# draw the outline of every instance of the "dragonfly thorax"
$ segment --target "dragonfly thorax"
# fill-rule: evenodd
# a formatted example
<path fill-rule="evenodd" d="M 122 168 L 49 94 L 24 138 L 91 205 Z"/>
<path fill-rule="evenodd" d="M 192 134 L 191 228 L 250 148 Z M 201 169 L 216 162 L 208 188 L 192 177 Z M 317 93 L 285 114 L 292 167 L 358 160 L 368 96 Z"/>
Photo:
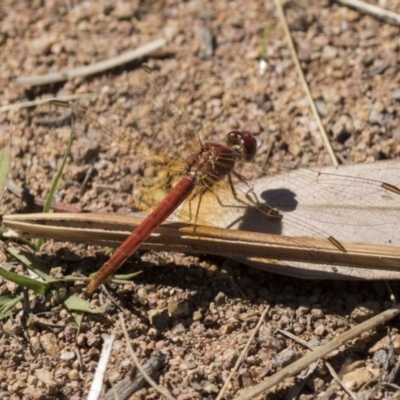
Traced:
<path fill-rule="evenodd" d="M 186 160 L 188 167 L 188 171 L 192 176 L 196 176 L 196 179 L 200 181 L 203 186 L 207 187 L 211 187 L 226 176 L 233 170 L 237 157 L 231 148 L 218 143 L 204 143 L 199 153 L 190 155 Z"/>

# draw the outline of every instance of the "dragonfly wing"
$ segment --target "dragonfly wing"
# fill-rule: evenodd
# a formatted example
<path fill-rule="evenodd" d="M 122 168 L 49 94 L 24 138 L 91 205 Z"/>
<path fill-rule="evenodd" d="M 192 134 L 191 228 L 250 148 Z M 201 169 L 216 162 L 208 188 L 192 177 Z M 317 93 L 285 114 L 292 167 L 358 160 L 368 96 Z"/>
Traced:
<path fill-rule="evenodd" d="M 299 169 L 283 174 L 263 177 L 249 184 L 244 181 L 235 186 L 236 198 L 227 182 L 220 182 L 211 190 L 201 196 L 195 193 L 182 209 L 180 215 L 182 221 L 207 225 L 288 236 L 327 239 L 332 237 L 339 241 L 359 242 L 380 245 L 400 245 L 400 195 L 386 188 L 380 178 L 397 187 L 400 183 L 398 173 L 399 167 L 390 169 L 377 163 L 353 167 L 349 173 L 348 166 L 337 169 L 322 169 L 318 171 L 307 169 Z M 361 178 L 368 175 L 371 179 Z"/>
<path fill-rule="evenodd" d="M 399 164 L 391 162 L 344 167 L 337 169 L 329 168 L 318 171 L 299 169 L 280 175 L 260 178 L 250 186 L 243 182 L 236 186 L 236 197 L 232 195 L 228 184 L 220 183 L 211 191 L 202 196 L 196 196 L 181 209 L 181 220 L 206 225 L 293 237 L 295 245 L 312 250 L 317 249 L 316 244 L 306 238 L 324 239 L 326 244 L 332 244 L 330 238 L 335 238 L 339 243 L 354 242 L 376 245 L 400 247 L 400 197 L 395 187 L 399 184 Z M 253 253 L 237 260 L 252 266 L 274 272 L 306 278 L 349 279 L 400 279 L 400 272 L 391 270 L 373 268 L 369 270 L 351 267 L 361 262 L 355 256 L 347 254 L 346 266 L 334 262 L 335 258 L 327 253 L 323 258 L 309 262 L 255 257 Z M 331 252 L 339 249 L 332 245 Z M 385 186 L 382 180 L 391 184 Z M 367 175 L 370 179 L 362 178 Z"/>
<path fill-rule="evenodd" d="M 192 124 L 186 114 L 177 108 L 160 86 L 159 78 L 147 68 L 138 70 L 126 77 L 126 98 L 124 103 L 120 98 L 117 102 L 106 104 L 105 119 L 90 111 L 91 100 L 87 99 L 82 100 L 83 108 L 80 104 L 55 100 L 40 106 L 34 118 L 35 126 L 35 139 L 52 153 L 50 161 L 43 163 L 46 175 L 52 176 L 57 164 L 65 150 L 71 130 L 73 128 L 74 140 L 69 163 L 82 169 L 82 166 L 93 167 L 95 171 L 90 180 L 99 190 L 111 189 L 109 197 L 125 191 L 124 195 L 116 202 L 112 199 L 114 211 L 134 187 L 135 207 L 147 211 L 151 210 L 169 190 L 172 185 L 186 172 L 185 158 L 199 150 L 200 146 L 196 127 Z M 75 176 L 64 178 L 77 186 L 82 182 L 76 182 Z M 104 100 L 101 93 L 96 101 L 102 104 Z M 141 180 L 136 174 L 145 175 Z M 40 160 L 46 160 L 46 156 L 40 156 Z M 43 147 L 36 154 L 43 153 Z M 83 181 L 82 175 L 77 181 Z M 149 189 L 155 185 L 156 189 Z M 91 197 L 97 196 L 95 192 Z"/>
<path fill-rule="evenodd" d="M 399 172 L 400 166 L 395 163 L 362 164 L 350 167 L 328 168 L 317 170 L 297 168 L 289 164 L 274 164 L 277 175 L 265 176 L 251 182 L 243 181 L 237 184 L 238 197 L 250 205 L 236 226 L 241 229 L 294 236 L 323 237 L 333 237 L 338 240 L 353 241 L 367 243 L 384 244 L 397 243 L 392 240 L 400 240 L 400 193 L 396 188 L 400 186 Z M 260 216 L 272 208 L 283 218 L 265 222 Z M 243 209 L 239 202 L 237 212 L 232 211 L 236 208 L 232 204 L 228 213 L 232 215 L 232 221 L 238 220 L 239 209 Z M 209 208 L 215 209 L 215 213 L 219 213 L 218 202 Z M 238 203 L 234 198 L 231 202 Z M 248 167 L 248 171 L 255 171 Z M 215 218 L 211 216 L 211 221 Z"/>

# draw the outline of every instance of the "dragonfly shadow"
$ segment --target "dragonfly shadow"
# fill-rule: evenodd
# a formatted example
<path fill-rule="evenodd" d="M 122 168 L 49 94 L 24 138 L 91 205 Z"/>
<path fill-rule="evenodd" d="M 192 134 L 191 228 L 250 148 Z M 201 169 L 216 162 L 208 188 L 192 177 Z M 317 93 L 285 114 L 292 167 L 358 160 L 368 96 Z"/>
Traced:
<path fill-rule="evenodd" d="M 297 208 L 298 204 L 295 193 L 289 189 L 282 188 L 278 189 L 267 190 L 261 193 L 259 196 L 264 202 L 256 207 L 248 207 L 243 216 L 242 221 L 239 226 L 240 230 L 280 235 L 282 232 L 282 219 L 284 218 L 282 212 L 284 213 L 293 211 Z"/>

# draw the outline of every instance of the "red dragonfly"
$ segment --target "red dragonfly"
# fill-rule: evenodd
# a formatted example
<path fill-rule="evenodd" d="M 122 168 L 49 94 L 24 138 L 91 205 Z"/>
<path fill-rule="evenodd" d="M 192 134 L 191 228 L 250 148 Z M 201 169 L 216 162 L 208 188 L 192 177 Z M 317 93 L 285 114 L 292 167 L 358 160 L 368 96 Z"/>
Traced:
<path fill-rule="evenodd" d="M 313 225 L 311 221 L 292 216 L 282 208 L 261 200 L 252 188 L 251 181 L 265 170 L 268 174 L 280 173 L 284 183 L 286 174 L 293 169 L 293 165 L 275 162 L 259 167 L 253 161 L 256 155 L 257 142 L 251 134 L 241 131 L 233 131 L 226 134 L 226 144 L 201 141 L 197 131 L 188 118 L 161 90 L 156 76 L 149 67 L 143 66 L 141 70 L 134 72 L 131 84 L 134 92 L 129 104 L 130 114 L 124 123 L 125 128 L 121 134 L 117 132 L 104 120 L 75 105 L 66 102 L 53 100 L 40 110 L 47 115 L 56 108 L 67 117 L 64 121 L 38 118 L 37 125 L 49 125 L 67 123 L 68 117 L 73 119 L 75 136 L 83 135 L 91 143 L 111 144 L 124 147 L 134 154 L 135 159 L 153 163 L 167 171 L 161 178 L 164 188 L 170 188 L 169 192 L 100 269 L 86 289 L 90 294 L 111 275 L 115 273 L 163 221 L 177 211 L 181 220 L 196 224 L 223 225 L 224 213 L 242 215 L 244 209 L 249 208 L 257 211 L 266 224 L 281 220 L 293 227 L 297 235 L 325 238 L 338 250 L 346 251 L 335 235 L 336 230 L 331 226 L 332 233 L 323 231 Z M 400 194 L 400 190 L 390 184 L 330 174 L 322 174 L 317 171 L 297 169 L 294 174 L 298 187 L 310 186 L 310 191 L 315 190 L 315 196 L 328 201 L 334 189 L 337 202 L 338 195 L 347 200 L 352 197 L 355 201 L 360 194 L 358 188 L 368 186 L 367 194 L 371 194 L 371 210 L 376 202 L 376 194 L 392 193 Z M 338 208 L 337 215 L 326 216 L 328 220 L 342 217 Z M 373 215 L 373 210 L 370 218 L 382 221 L 382 216 Z M 213 217 L 209 216 L 211 206 Z"/>

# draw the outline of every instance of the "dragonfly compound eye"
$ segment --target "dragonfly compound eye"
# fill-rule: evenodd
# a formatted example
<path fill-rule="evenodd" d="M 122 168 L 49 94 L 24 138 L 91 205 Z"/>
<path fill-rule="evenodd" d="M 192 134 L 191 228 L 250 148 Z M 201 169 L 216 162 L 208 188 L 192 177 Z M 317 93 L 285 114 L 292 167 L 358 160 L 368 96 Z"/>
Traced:
<path fill-rule="evenodd" d="M 238 153 L 244 161 L 251 161 L 254 157 L 256 153 L 257 149 L 257 143 L 255 139 L 249 132 L 236 131 L 232 131 L 227 134 L 226 139 L 226 143 Z"/>

